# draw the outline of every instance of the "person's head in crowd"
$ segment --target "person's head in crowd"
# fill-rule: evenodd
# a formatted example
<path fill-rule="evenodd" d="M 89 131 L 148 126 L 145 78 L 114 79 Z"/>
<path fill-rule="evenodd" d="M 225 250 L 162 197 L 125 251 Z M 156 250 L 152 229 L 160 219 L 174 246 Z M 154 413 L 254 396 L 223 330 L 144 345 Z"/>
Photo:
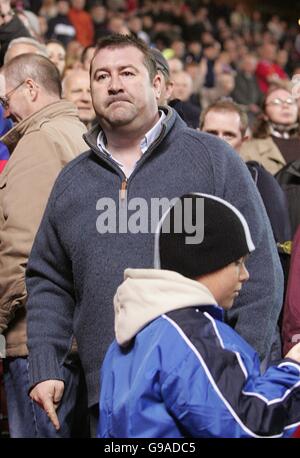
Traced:
<path fill-rule="evenodd" d="M 70 9 L 70 4 L 69 0 L 57 0 L 57 13 L 61 15 L 67 15 Z"/>
<path fill-rule="evenodd" d="M 224 97 L 230 96 L 235 86 L 235 76 L 233 72 L 227 71 L 226 72 L 222 72 L 217 74 L 216 77 L 216 86 L 219 91 L 220 95 Z"/>
<path fill-rule="evenodd" d="M 155 266 L 168 271 L 174 271 L 187 278 L 195 280 L 205 285 L 213 295 L 219 306 L 226 310 L 231 308 L 235 299 L 239 294 L 243 285 L 249 278 L 249 274 L 246 268 L 245 263 L 248 255 L 255 249 L 247 222 L 241 213 L 227 201 L 211 195 L 199 193 L 193 193 L 182 196 L 161 220 L 157 229 L 155 248 Z M 191 242 L 193 237 L 201 239 L 199 234 L 201 223 L 204 224 L 204 233 L 201 243 Z M 186 221 L 193 221 L 195 225 L 193 234 L 186 232 Z M 201 219 L 201 205 L 203 205 L 203 215 Z"/>
<path fill-rule="evenodd" d="M 288 62 L 289 57 L 288 52 L 286 49 L 280 49 L 276 54 L 276 63 L 284 69 L 285 69 L 286 66 Z"/>
<path fill-rule="evenodd" d="M 92 4 L 90 8 L 90 14 L 95 24 L 103 24 L 106 22 L 107 18 L 107 10 L 105 6 L 101 3 L 100 2 L 96 2 Z"/>
<path fill-rule="evenodd" d="M 79 115 L 80 120 L 90 129 L 92 123 L 95 118 L 95 112 L 92 103 L 90 85 L 90 79 L 88 70 L 78 69 L 73 70 L 69 70 L 62 83 L 63 93 L 64 98 L 69 101 L 74 103 L 78 109 Z"/>
<path fill-rule="evenodd" d="M 184 66 L 182 61 L 180 59 L 173 57 L 169 59 L 168 58 L 168 63 L 170 71 L 171 79 L 173 79 L 174 75 L 179 72 L 183 71 Z"/>
<path fill-rule="evenodd" d="M 144 14 L 142 17 L 143 26 L 143 30 L 145 30 L 147 32 L 152 32 L 153 30 L 154 24 L 152 16 L 149 14 Z"/>
<path fill-rule="evenodd" d="M 246 54 L 242 59 L 240 65 L 240 70 L 246 74 L 250 75 L 254 75 L 257 67 L 257 57 L 253 54 Z"/>
<path fill-rule="evenodd" d="M 215 41 L 215 39 L 212 33 L 208 31 L 205 31 L 201 33 L 201 40 L 202 45 L 213 44 Z"/>
<path fill-rule="evenodd" d="M 143 26 L 142 20 L 139 16 L 135 15 L 132 15 L 128 20 L 128 26 L 129 30 L 137 36 L 137 35 L 141 30 L 142 32 Z"/>
<path fill-rule="evenodd" d="M 265 138 L 271 135 L 273 130 L 280 132 L 292 133 L 297 132 L 297 136 L 299 133 L 298 117 L 299 111 L 297 100 L 293 95 L 292 90 L 287 87 L 289 86 L 284 87 L 279 85 L 274 85 L 269 90 L 265 96 L 262 108 L 262 115 L 257 120 L 253 129 L 253 137 L 258 138 Z"/>
<path fill-rule="evenodd" d="M 151 48 L 151 52 L 155 60 L 158 72 L 161 76 L 161 92 L 160 96 L 158 100 L 158 105 L 162 106 L 167 105 L 168 102 L 172 97 L 174 83 L 170 78 L 170 71 L 169 67 L 168 62 L 163 55 L 159 50 L 155 48 Z"/>
<path fill-rule="evenodd" d="M 1 87 L 1 102 L 5 110 L 5 117 L 10 116 L 14 121 L 19 122 L 53 102 L 60 100 L 62 91 L 60 75 L 55 65 L 47 58 L 40 55 L 27 53 L 18 56 L 11 60 L 2 67 L 1 72 L 3 83 L 3 87 Z"/>
<path fill-rule="evenodd" d="M 94 46 L 88 46 L 83 50 L 81 58 L 81 62 L 84 70 L 90 71 L 90 64 L 95 52 L 96 47 Z"/>
<path fill-rule="evenodd" d="M 106 135 L 116 135 L 116 130 L 124 135 L 134 127 L 135 131 L 143 130 L 158 117 L 157 101 L 161 91 L 161 77 L 157 71 L 156 62 L 149 48 L 143 41 L 127 35 L 118 34 L 104 37 L 98 41 L 94 57 L 91 63 L 90 73 L 91 79 L 91 89 L 93 105 L 100 124 Z"/>
<path fill-rule="evenodd" d="M 86 2 L 86 0 L 71 0 L 71 4 L 72 8 L 79 11 L 84 10 Z"/>
<path fill-rule="evenodd" d="M 173 97 L 182 101 L 188 101 L 190 98 L 193 92 L 193 82 L 191 77 L 190 74 L 185 71 L 181 71 L 173 75 L 173 81 L 174 85 L 173 90 Z"/>
<path fill-rule="evenodd" d="M 206 108 L 201 114 L 200 119 L 200 130 L 211 134 L 217 136 L 225 141 L 233 147 L 238 152 L 242 144 L 247 138 L 246 133 L 248 126 L 248 118 L 246 112 L 237 104 L 232 100 L 220 99 Z"/>
<path fill-rule="evenodd" d="M 58 69 L 61 76 L 62 78 L 63 76 L 66 64 L 66 52 L 65 48 L 63 44 L 57 40 L 51 40 L 46 43 L 46 46 L 49 58 L 56 66 Z"/>
<path fill-rule="evenodd" d="M 8 48 L 5 54 L 4 59 L 4 64 L 8 63 L 11 60 L 17 56 L 27 53 L 35 53 L 43 56 L 48 57 L 47 47 L 33 38 L 25 37 L 21 37 L 13 40 L 9 43 Z"/>
<path fill-rule="evenodd" d="M 260 56 L 262 60 L 265 60 L 269 62 L 275 62 L 276 58 L 277 51 L 277 47 L 274 43 L 270 42 L 264 42 L 262 46 L 259 49 Z"/>
<path fill-rule="evenodd" d="M 122 16 L 114 15 L 109 20 L 107 26 L 109 33 L 114 34 L 121 34 L 125 35 L 130 34 L 130 32 L 125 21 Z"/>
<path fill-rule="evenodd" d="M 178 39 L 173 40 L 170 47 L 174 52 L 174 57 L 183 60 L 185 55 L 186 49 L 186 47 L 184 42 L 182 39 L 176 38 Z"/>
<path fill-rule="evenodd" d="M 203 44 L 203 54 L 206 59 L 211 60 L 213 61 L 217 59 L 220 53 L 221 47 L 220 43 L 215 41 L 205 44 Z"/>
<path fill-rule="evenodd" d="M 81 60 L 82 53 L 84 48 L 83 47 L 77 40 L 72 40 L 67 44 L 66 51 L 66 70 L 72 68 L 78 68 L 82 67 Z"/>

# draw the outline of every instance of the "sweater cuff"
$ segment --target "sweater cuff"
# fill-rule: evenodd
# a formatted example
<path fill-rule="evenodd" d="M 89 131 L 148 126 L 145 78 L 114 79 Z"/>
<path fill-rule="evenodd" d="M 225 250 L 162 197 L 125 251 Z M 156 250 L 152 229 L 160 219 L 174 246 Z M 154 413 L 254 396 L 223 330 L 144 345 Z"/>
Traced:
<path fill-rule="evenodd" d="M 44 346 L 35 351 L 31 351 L 28 358 L 29 364 L 29 392 L 37 384 L 43 381 L 48 380 L 60 380 L 65 381 L 64 379 L 62 367 L 59 363 L 56 352 L 54 347 Z"/>

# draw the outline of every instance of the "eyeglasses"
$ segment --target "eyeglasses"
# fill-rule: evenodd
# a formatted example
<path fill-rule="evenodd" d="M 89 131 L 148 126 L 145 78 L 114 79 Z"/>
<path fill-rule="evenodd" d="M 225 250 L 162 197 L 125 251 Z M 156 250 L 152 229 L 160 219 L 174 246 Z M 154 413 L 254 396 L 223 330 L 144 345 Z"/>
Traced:
<path fill-rule="evenodd" d="M 8 109 L 9 105 L 9 100 L 12 94 L 26 82 L 24 81 L 22 81 L 22 82 L 6 94 L 4 96 L 0 96 L 0 103 L 3 107 L 4 109 Z"/>
<path fill-rule="evenodd" d="M 292 97 L 290 97 L 284 100 L 279 98 L 276 98 L 267 103 L 266 105 L 270 105 L 279 106 L 286 104 L 290 106 L 296 104 L 296 102 L 294 98 Z"/>

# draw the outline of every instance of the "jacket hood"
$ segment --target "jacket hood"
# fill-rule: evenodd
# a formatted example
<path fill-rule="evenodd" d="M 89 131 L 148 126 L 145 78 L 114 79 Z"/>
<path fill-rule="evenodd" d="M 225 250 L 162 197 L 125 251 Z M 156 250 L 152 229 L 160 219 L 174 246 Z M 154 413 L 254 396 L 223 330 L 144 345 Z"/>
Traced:
<path fill-rule="evenodd" d="M 59 100 L 44 107 L 38 111 L 29 116 L 18 123 L 10 130 L 3 136 L 0 139 L 8 148 L 12 152 L 23 135 L 32 131 L 39 130 L 43 123 L 47 122 L 48 119 L 57 118 L 62 115 L 67 116 L 75 117 L 79 118 L 78 111 L 75 105 L 69 101 L 63 100 Z"/>
<path fill-rule="evenodd" d="M 150 322 L 162 314 L 178 309 L 191 306 L 212 305 L 217 305 L 216 300 L 207 288 L 202 284 L 194 280 L 189 279 L 175 272 L 165 270 L 149 269 L 126 269 L 124 273 L 124 281 L 119 287 L 114 298 L 115 320 L 115 329 L 116 339 L 119 345 L 126 346 L 137 333 Z"/>

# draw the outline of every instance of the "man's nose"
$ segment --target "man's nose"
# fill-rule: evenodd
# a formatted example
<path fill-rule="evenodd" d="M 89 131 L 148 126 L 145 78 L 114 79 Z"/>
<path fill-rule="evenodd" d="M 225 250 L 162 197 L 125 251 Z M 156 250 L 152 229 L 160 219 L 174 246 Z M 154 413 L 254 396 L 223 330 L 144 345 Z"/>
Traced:
<path fill-rule="evenodd" d="M 123 85 L 119 75 L 111 75 L 110 82 L 108 89 L 109 92 L 114 94 L 119 92 L 122 91 L 123 91 Z"/>
<path fill-rule="evenodd" d="M 83 91 L 82 94 L 82 98 L 81 96 L 82 100 L 83 100 L 87 102 L 90 102 L 91 100 L 91 95 L 89 91 Z"/>

